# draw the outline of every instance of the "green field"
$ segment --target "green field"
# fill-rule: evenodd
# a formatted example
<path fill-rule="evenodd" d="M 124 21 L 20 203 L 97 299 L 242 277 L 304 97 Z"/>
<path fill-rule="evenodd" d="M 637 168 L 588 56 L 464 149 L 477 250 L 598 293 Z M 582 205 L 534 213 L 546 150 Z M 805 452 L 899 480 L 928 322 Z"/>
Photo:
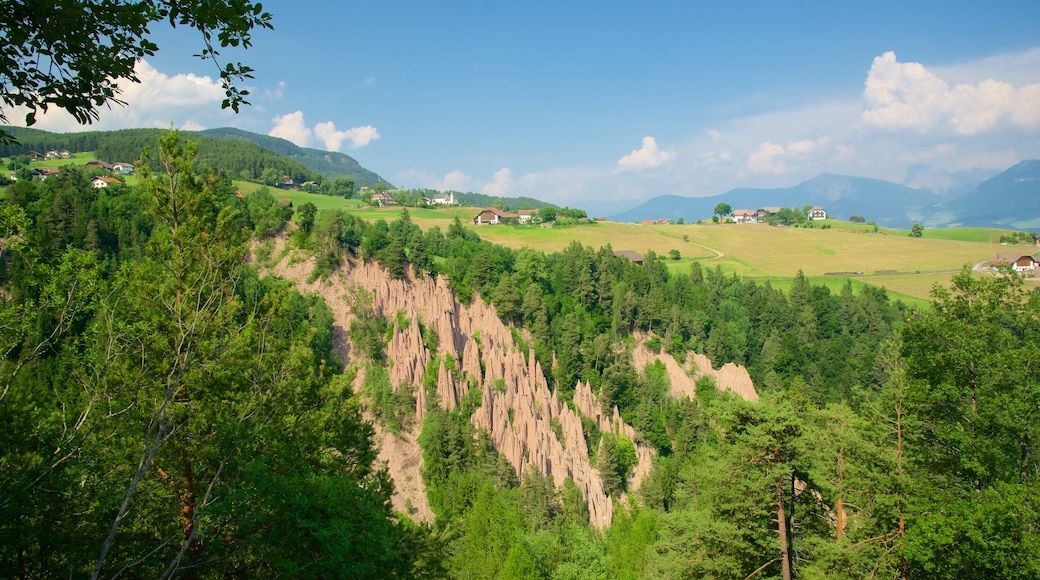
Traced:
<path fill-rule="evenodd" d="M 769 281 L 775 287 L 784 288 L 800 270 L 815 283 L 823 284 L 838 292 L 847 279 L 852 279 L 854 288 L 869 285 L 885 288 L 891 296 L 912 304 L 926 304 L 934 284 L 946 285 L 963 267 L 992 259 L 998 251 L 1008 251 L 1009 246 L 989 242 L 1009 233 L 1004 230 L 977 228 L 955 228 L 925 231 L 923 238 L 911 238 L 907 231 L 882 228 L 875 234 L 872 226 L 834 222 L 831 228 L 772 227 L 764 224 L 702 224 L 646 226 L 613 222 L 600 222 L 547 229 L 529 225 L 472 226 L 470 220 L 478 210 L 474 208 L 444 208 L 440 209 L 408 209 L 412 220 L 424 229 L 436 225 L 446 228 L 456 216 L 484 239 L 513 248 L 529 247 L 548 252 L 563 250 L 574 241 L 596 248 L 609 244 L 615 250 L 633 250 L 645 254 L 649 249 L 666 258 L 672 248 L 679 251 L 681 259 L 664 261 L 671 271 L 687 271 L 695 260 L 708 269 L 718 266 L 724 273 Z M 365 207 L 350 211 L 365 219 L 397 219 L 402 209 Z M 1036 248 L 1020 243 L 1024 252 Z"/>
<path fill-rule="evenodd" d="M 922 238 L 911 238 L 905 230 L 879 228 L 875 234 L 873 225 L 828 220 L 812 228 L 774 227 L 763 224 L 699 224 L 646 226 L 614 222 L 600 222 L 544 228 L 534 225 L 472 226 L 471 220 L 479 209 L 467 207 L 442 207 L 434 208 L 409 208 L 410 219 L 424 230 L 437 225 L 446 230 L 456 217 L 467 227 L 474 229 L 482 238 L 512 248 L 529 247 L 546 252 L 560 251 L 575 242 L 595 248 L 610 244 L 614 250 L 631 250 L 645 254 L 650 250 L 667 258 L 671 250 L 679 251 L 680 260 L 664 260 L 671 271 L 688 271 L 694 261 L 707 268 L 719 268 L 726 274 L 771 281 L 773 287 L 785 288 L 800 270 L 812 280 L 837 291 L 851 278 L 855 289 L 867 284 L 887 289 L 892 297 L 916 304 L 926 303 L 935 284 L 945 285 L 963 267 L 992 259 L 999 251 L 1035 251 L 1031 244 L 1003 245 L 996 241 L 1012 231 L 987 228 L 960 228 L 926 229 Z M 310 202 L 320 210 L 344 209 L 365 220 L 396 220 L 403 210 L 399 207 L 375 208 L 358 200 L 270 188 L 273 197 L 291 200 L 295 206 Z M 60 167 L 64 165 L 82 165 L 95 157 L 89 152 L 70 160 L 34 161 L 36 167 Z M 232 184 L 245 195 L 261 188 L 260 184 L 237 180 Z M 129 185 L 137 181 L 133 176 L 125 176 Z"/>

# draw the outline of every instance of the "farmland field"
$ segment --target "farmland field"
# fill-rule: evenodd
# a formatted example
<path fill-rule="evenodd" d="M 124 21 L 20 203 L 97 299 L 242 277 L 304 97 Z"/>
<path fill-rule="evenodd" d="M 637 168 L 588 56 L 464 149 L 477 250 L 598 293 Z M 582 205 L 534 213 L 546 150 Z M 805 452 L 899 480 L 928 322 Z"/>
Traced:
<path fill-rule="evenodd" d="M 531 225 L 472 226 L 471 219 L 478 209 L 467 207 L 441 207 L 433 208 L 409 208 L 410 219 L 424 230 L 437 225 L 446 230 L 455 218 L 487 240 L 513 248 L 529 247 L 546 252 L 560 251 L 575 242 L 596 248 L 609 244 L 615 250 L 632 250 L 643 254 L 652 249 L 672 271 L 688 271 L 693 262 L 734 275 L 765 280 L 782 289 L 800 271 L 813 280 L 838 292 L 847 279 L 852 279 L 854 288 L 870 285 L 887 288 L 891 296 L 909 303 L 926 303 L 934 284 L 947 284 L 962 267 L 993 259 L 998 252 L 1036 251 L 1032 244 L 1002 245 L 997 241 L 1011 231 L 987 228 L 960 228 L 926 229 L 922 238 L 910 238 L 907 231 L 863 225 L 827 219 L 828 228 L 773 227 L 762 224 L 699 224 L 646 226 L 614 222 L 599 222 L 543 228 Z M 343 209 L 365 220 L 393 220 L 400 216 L 401 207 L 378 208 L 365 205 L 359 200 L 271 188 L 273 197 L 290 200 L 297 206 L 310 201 L 320 210 Z M 39 167 L 58 167 L 71 164 L 84 165 L 94 154 L 77 154 L 74 159 L 32 163 Z M 235 180 L 232 185 L 247 195 L 261 187 L 255 183 Z M 128 185 L 137 183 L 135 176 L 125 176 Z M 673 249 L 679 253 L 679 260 L 668 258 Z"/>
<path fill-rule="evenodd" d="M 409 209 L 411 219 L 423 229 L 438 225 L 444 230 L 456 216 L 484 239 L 513 248 L 529 247 L 548 252 L 562 250 L 574 241 L 595 248 L 608 244 L 615 250 L 633 250 L 644 254 L 649 250 L 667 258 L 671 249 L 679 250 L 680 260 L 665 259 L 665 263 L 672 271 L 688 271 L 694 260 L 707 268 L 718 267 L 727 274 L 767 280 L 775 287 L 784 288 L 800 270 L 814 282 L 838 291 L 847 279 L 852 279 L 854 288 L 869 285 L 885 288 L 891 296 L 912 304 L 926 304 L 934 284 L 947 284 L 962 267 L 993 259 L 996 253 L 1018 247 L 1027 254 L 1033 248 L 1029 245 L 1007 246 L 987 241 L 1009 233 L 1005 230 L 978 228 L 926 230 L 923 238 L 910 238 L 905 231 L 882 228 L 874 234 L 873 226 L 837 223 L 829 229 L 813 228 L 773 227 L 764 224 L 644 225 L 604 222 L 549 228 L 524 225 L 472 226 L 470 221 L 477 209 L 470 208 Z M 401 208 L 363 208 L 350 211 L 366 220 L 398 218 Z"/>

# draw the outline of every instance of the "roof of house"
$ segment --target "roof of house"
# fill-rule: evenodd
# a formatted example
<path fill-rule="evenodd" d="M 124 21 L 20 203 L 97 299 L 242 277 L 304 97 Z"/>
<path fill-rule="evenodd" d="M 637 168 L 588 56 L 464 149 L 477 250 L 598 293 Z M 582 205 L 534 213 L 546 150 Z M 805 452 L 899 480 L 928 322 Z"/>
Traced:
<path fill-rule="evenodd" d="M 746 209 L 739 209 L 737 210 L 733 210 L 732 213 L 733 216 L 753 216 L 757 215 L 757 212 L 752 210 Z"/>
<path fill-rule="evenodd" d="M 518 215 L 522 216 L 525 215 L 536 215 L 540 212 L 539 211 L 538 209 L 522 209 L 518 211 Z"/>
<path fill-rule="evenodd" d="M 489 207 L 482 210 L 477 214 L 478 216 L 486 212 L 490 212 L 496 215 L 501 218 L 515 218 L 520 216 L 517 214 L 513 214 L 501 211 L 493 207 Z"/>
<path fill-rule="evenodd" d="M 104 176 L 98 176 L 100 177 L 95 177 L 93 181 L 97 181 L 99 180 L 107 184 L 111 184 L 113 185 L 118 184 L 122 185 L 122 182 L 112 177 Z"/>
<path fill-rule="evenodd" d="M 1019 261 L 1025 259 L 1035 263 L 1039 261 L 1031 255 L 1018 252 L 999 252 L 991 263 L 991 264 L 995 265 L 1003 263 L 1006 264 L 1014 264 Z"/>
<path fill-rule="evenodd" d="M 633 262 L 643 262 L 644 260 L 643 256 L 639 253 L 634 251 L 628 250 L 613 251 L 614 256 L 623 257 L 628 259 Z"/>

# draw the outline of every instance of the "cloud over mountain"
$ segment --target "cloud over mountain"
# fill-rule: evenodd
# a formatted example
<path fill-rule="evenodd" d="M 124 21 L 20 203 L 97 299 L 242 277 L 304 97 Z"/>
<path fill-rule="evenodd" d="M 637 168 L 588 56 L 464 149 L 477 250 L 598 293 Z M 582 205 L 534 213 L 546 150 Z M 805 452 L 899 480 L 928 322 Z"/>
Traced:
<path fill-rule="evenodd" d="M 624 169 L 641 169 L 658 167 L 671 161 L 675 158 L 676 154 L 674 151 L 669 151 L 659 150 L 654 137 L 650 136 L 645 136 L 642 141 L 642 147 L 620 158 L 617 163 L 618 167 Z"/>
<path fill-rule="evenodd" d="M 872 127 L 891 130 L 913 130 L 923 133 L 935 130 L 951 130 L 958 135 L 973 135 L 992 131 L 1004 125 L 1033 132 L 1040 127 L 1040 83 L 1031 83 L 1016 87 L 1008 82 L 988 77 L 973 83 L 957 83 L 952 86 L 945 80 L 919 63 L 898 61 L 894 52 L 889 51 L 875 58 L 865 83 L 864 98 L 867 107 L 863 113 L 863 122 Z"/>
<path fill-rule="evenodd" d="M 329 121 L 316 124 L 313 130 L 306 126 L 302 110 L 275 117 L 272 121 L 276 124 L 267 135 L 282 138 L 302 147 L 310 147 L 314 145 L 316 137 L 327 151 L 341 151 L 341 146 L 344 141 L 350 141 L 354 148 L 362 147 L 380 137 L 377 129 L 371 126 L 356 127 L 343 131 L 336 130 L 334 122 Z"/>

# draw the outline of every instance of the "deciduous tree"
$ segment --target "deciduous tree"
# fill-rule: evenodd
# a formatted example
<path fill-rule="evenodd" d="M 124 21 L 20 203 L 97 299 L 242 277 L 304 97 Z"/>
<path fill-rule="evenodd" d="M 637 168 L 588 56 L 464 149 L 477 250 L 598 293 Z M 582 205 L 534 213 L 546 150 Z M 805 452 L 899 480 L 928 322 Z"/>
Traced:
<path fill-rule="evenodd" d="M 259 3 L 248 0 L 223 0 L 201 3 L 182 0 L 128 0 L 122 1 L 77 0 L 63 3 L 7 2 L 0 11 L 0 27 L 4 32 L 4 41 L 0 47 L 0 101 L 5 109 L 21 106 L 29 109 L 24 121 L 28 125 L 34 125 L 38 111 L 46 111 L 53 107 L 65 110 L 81 124 L 87 124 L 99 118 L 98 108 L 119 103 L 120 81 L 139 82 L 135 68 L 139 59 L 154 55 L 160 47 L 151 40 L 151 25 L 162 22 L 195 29 L 201 34 L 201 49 L 196 57 L 213 62 L 217 66 L 226 97 L 221 106 L 238 111 L 249 91 L 238 86 L 241 81 L 251 78 L 253 69 L 240 63 L 220 65 L 220 49 L 232 47 L 251 47 L 253 29 L 272 28 L 272 17 Z M 0 109 L 0 122 L 7 122 L 6 111 Z M 9 140 L 10 136 L 0 130 L 0 141 Z"/>

